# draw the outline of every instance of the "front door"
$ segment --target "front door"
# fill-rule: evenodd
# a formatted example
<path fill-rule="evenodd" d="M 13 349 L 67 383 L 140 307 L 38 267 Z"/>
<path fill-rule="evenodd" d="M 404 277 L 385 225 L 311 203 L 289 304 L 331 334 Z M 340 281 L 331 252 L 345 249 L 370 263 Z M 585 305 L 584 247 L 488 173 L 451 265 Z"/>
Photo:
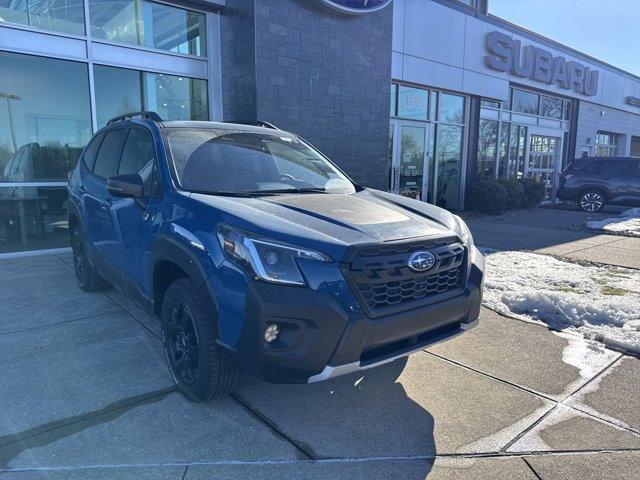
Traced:
<path fill-rule="evenodd" d="M 427 200 L 426 183 L 428 164 L 428 159 L 429 125 L 424 123 L 403 121 L 396 121 L 391 125 L 390 134 L 390 153 L 391 157 L 390 182 L 390 190 L 394 193 L 420 200 Z"/>
<path fill-rule="evenodd" d="M 546 189 L 545 201 L 555 201 L 560 162 L 559 161 L 559 152 L 561 151 L 560 138 L 532 134 L 530 137 L 530 144 L 528 161 L 525 167 L 525 175 L 543 183 Z"/>

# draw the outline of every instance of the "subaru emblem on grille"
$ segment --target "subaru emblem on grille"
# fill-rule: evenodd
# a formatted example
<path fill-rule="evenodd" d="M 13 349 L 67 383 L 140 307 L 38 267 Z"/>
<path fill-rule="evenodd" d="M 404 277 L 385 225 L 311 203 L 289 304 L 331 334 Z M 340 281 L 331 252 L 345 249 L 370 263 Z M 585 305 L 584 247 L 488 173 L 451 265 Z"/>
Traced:
<path fill-rule="evenodd" d="M 425 251 L 417 251 L 410 255 L 408 261 L 408 265 L 411 270 L 418 272 L 423 272 L 428 270 L 432 268 L 436 261 L 434 255 L 429 252 Z"/>

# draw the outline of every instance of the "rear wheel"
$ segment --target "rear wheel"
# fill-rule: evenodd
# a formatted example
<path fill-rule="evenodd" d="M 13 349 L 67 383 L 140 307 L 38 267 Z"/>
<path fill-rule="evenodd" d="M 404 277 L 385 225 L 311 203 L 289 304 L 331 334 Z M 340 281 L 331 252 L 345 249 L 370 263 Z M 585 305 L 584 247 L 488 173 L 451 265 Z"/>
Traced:
<path fill-rule="evenodd" d="M 75 273 L 78 285 L 82 290 L 91 292 L 103 290 L 108 286 L 107 282 L 96 271 L 87 258 L 86 246 L 82 230 L 77 226 L 72 235 L 72 246 L 74 266 Z"/>
<path fill-rule="evenodd" d="M 216 344 L 216 329 L 210 313 L 206 311 L 191 280 L 183 278 L 174 282 L 167 290 L 164 296 L 161 313 L 163 343 L 168 366 L 178 388 L 189 400 L 202 401 L 225 396 L 233 390 L 239 378 L 239 369 L 220 347 Z"/>
<path fill-rule="evenodd" d="M 587 190 L 582 192 L 580 197 L 578 201 L 578 205 L 581 210 L 588 212 L 597 212 L 601 210 L 605 205 L 605 199 L 604 195 L 601 191 L 595 190 Z"/>

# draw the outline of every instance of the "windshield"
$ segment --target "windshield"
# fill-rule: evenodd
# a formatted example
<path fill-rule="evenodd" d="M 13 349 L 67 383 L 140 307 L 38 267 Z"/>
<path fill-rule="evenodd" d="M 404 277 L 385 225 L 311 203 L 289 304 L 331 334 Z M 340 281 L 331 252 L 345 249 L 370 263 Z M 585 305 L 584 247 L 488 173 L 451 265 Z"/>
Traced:
<path fill-rule="evenodd" d="M 211 193 L 244 194 L 259 194 L 297 192 L 353 193 L 355 189 L 352 183 L 328 161 L 308 145 L 297 138 L 283 132 L 268 134 L 218 129 L 167 128 L 167 137 L 178 182 L 183 190 Z"/>

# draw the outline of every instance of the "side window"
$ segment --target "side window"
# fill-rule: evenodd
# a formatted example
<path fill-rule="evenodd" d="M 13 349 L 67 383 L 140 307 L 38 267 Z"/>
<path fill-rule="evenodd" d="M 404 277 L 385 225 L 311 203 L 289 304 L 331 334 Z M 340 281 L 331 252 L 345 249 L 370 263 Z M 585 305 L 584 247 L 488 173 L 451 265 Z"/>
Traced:
<path fill-rule="evenodd" d="M 105 135 L 104 132 L 95 136 L 86 149 L 83 155 L 83 161 L 86 168 L 90 171 L 92 171 L 95 163 L 97 153 L 100 146 Z"/>
<path fill-rule="evenodd" d="M 604 162 L 603 167 L 603 174 L 616 175 L 618 176 L 631 174 L 629 162 L 623 159 L 612 159 Z"/>
<path fill-rule="evenodd" d="M 94 166 L 93 173 L 99 177 L 106 178 L 116 175 L 123 145 L 124 144 L 128 129 L 124 128 L 118 129 L 107 132 L 98 152 Z"/>
<path fill-rule="evenodd" d="M 120 164 L 118 170 L 118 175 L 127 174 L 133 174 L 140 173 L 144 166 L 149 162 L 155 160 L 155 151 L 152 138 L 149 132 L 141 128 L 131 128 L 129 134 L 125 143 Z"/>

